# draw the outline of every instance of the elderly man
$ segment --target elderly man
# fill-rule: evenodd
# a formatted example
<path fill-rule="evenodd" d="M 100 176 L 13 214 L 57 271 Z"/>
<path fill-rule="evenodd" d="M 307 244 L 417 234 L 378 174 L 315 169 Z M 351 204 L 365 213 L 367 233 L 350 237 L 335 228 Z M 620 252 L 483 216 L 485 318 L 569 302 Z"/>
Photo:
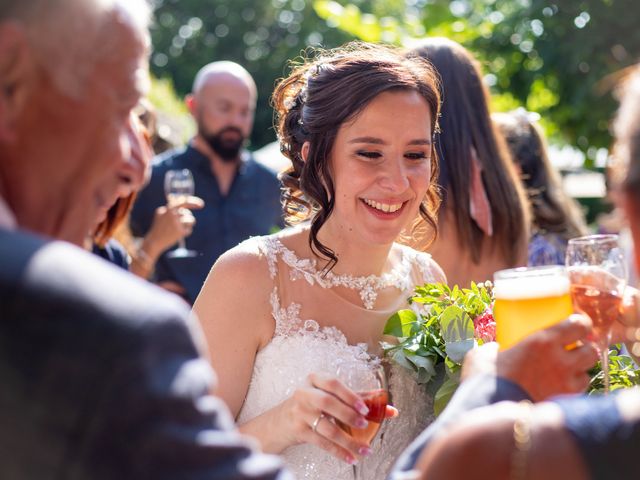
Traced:
<path fill-rule="evenodd" d="M 142 246 L 143 255 L 151 266 L 157 259 L 155 281 L 183 296 L 193 304 L 212 265 L 222 253 L 251 236 L 267 234 L 283 224 L 280 200 L 280 185 L 275 173 L 255 161 L 243 146 L 251 131 L 256 101 L 256 87 L 249 73 L 241 66 L 232 62 L 222 61 L 212 63 L 202 68 L 195 78 L 192 94 L 187 97 L 186 102 L 198 128 L 196 135 L 185 149 L 169 152 L 155 160 L 150 183 L 139 195 L 131 215 L 131 225 L 134 235 L 142 237 L 149 231 L 156 209 L 165 205 L 164 178 L 167 170 L 190 169 L 195 181 L 195 194 L 204 200 L 204 208 L 194 210 L 195 226 L 191 233 L 192 219 L 187 210 L 181 208 L 187 246 L 193 253 L 191 257 L 176 257 L 172 251 L 162 253 L 159 246 L 147 241 Z"/>
<path fill-rule="evenodd" d="M 114 267 L 70 244 L 46 239 L 54 236 L 80 245 L 105 203 L 123 183 L 133 182 L 126 123 L 130 109 L 138 102 L 146 82 L 147 23 L 150 10 L 143 0 L 3 0 L 0 4 L 0 468 L 2 479 L 74 478 L 79 479 L 199 478 L 269 479 L 282 477 L 277 459 L 255 453 L 233 429 L 232 420 L 222 403 L 208 395 L 214 375 L 199 354 L 200 336 L 182 301 Z"/>

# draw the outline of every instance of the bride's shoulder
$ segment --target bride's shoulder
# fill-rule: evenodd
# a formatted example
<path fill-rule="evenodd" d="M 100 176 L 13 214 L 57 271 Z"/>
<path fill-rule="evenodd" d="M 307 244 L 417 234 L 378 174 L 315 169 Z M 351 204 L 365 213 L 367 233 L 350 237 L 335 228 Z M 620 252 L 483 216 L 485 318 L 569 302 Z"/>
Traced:
<path fill-rule="evenodd" d="M 249 238 L 221 255 L 215 264 L 213 270 L 223 270 L 231 274 L 243 276 L 250 274 L 252 278 L 257 275 L 267 274 L 272 280 L 276 273 L 276 261 L 278 257 L 287 253 L 291 253 L 292 244 L 296 245 L 304 235 L 304 231 L 291 227 L 274 234 Z"/>
<path fill-rule="evenodd" d="M 446 275 L 440 266 L 429 253 L 417 250 L 409 246 L 400 244 L 393 244 L 401 253 L 403 259 L 408 260 L 411 264 L 419 269 L 425 282 L 437 282 L 446 283 Z"/>

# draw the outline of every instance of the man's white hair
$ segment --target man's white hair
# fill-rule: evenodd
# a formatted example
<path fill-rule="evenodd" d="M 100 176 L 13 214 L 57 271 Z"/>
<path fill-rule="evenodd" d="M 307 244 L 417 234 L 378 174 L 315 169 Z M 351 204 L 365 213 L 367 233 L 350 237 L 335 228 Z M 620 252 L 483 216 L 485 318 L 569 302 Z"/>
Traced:
<path fill-rule="evenodd" d="M 57 87 L 64 93 L 75 98 L 81 97 L 87 75 L 91 72 L 95 63 L 109 54 L 114 43 L 107 26 L 111 25 L 114 19 L 129 23 L 142 38 L 147 39 L 151 14 L 151 9 L 146 0 L 1 0 L 0 5 L 0 22 L 8 20 L 16 20 L 25 25 L 29 39 L 40 62 L 51 75 Z"/>
<path fill-rule="evenodd" d="M 254 98 L 257 96 L 257 90 L 255 82 L 249 72 L 243 67 L 241 65 L 231 61 L 216 61 L 206 65 L 199 70 L 195 77 L 192 89 L 192 93 L 198 93 L 203 86 L 207 83 L 212 76 L 223 73 L 231 75 L 244 81 L 251 91 Z"/>

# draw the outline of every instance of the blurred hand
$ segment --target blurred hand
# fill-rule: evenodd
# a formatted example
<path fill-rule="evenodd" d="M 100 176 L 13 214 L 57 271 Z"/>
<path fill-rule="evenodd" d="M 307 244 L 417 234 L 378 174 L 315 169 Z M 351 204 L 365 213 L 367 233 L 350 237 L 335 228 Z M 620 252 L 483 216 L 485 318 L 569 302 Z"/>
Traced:
<path fill-rule="evenodd" d="M 559 394 L 583 392 L 589 384 L 589 378 L 587 371 L 594 365 L 598 358 L 596 347 L 587 339 L 591 332 L 591 321 L 585 316 L 576 314 L 561 323 L 533 334 L 509 349 L 498 352 L 498 345 L 494 343 L 487 344 L 468 353 L 464 362 L 462 378 L 479 373 L 491 373 L 515 382 L 525 389 L 534 401 L 540 401 Z M 566 348 L 567 345 L 577 345 L 572 348 Z"/>
<path fill-rule="evenodd" d="M 612 328 L 612 343 L 618 343 L 628 341 L 636 341 L 636 331 L 640 326 L 640 290 L 634 287 L 626 286 L 620 314 L 618 321 L 613 323 Z"/>
<path fill-rule="evenodd" d="M 186 291 L 184 287 L 180 284 L 173 281 L 167 280 L 165 281 L 160 281 L 157 285 L 166 290 L 179 296 L 183 297 L 186 295 Z"/>
<path fill-rule="evenodd" d="M 145 238 L 146 250 L 151 250 L 158 255 L 177 243 L 181 239 L 191 234 L 195 223 L 195 218 L 191 212 L 194 209 L 201 209 L 205 206 L 203 200 L 198 197 L 190 196 L 187 201 L 181 203 L 170 207 L 163 206 L 156 209 L 150 230 Z"/>

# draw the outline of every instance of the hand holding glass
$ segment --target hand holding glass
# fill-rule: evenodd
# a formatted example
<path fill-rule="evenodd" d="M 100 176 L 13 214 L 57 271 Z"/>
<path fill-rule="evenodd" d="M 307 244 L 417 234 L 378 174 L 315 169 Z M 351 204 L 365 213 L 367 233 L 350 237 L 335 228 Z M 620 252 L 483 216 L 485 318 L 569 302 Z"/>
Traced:
<path fill-rule="evenodd" d="M 187 169 L 182 169 L 178 170 L 168 170 L 165 175 L 164 182 L 164 188 L 168 206 L 170 208 L 183 204 L 195 193 L 194 180 L 191 171 Z M 174 258 L 192 257 L 197 255 L 197 252 L 187 249 L 184 238 L 180 238 L 178 248 L 167 253 L 167 256 Z"/>

